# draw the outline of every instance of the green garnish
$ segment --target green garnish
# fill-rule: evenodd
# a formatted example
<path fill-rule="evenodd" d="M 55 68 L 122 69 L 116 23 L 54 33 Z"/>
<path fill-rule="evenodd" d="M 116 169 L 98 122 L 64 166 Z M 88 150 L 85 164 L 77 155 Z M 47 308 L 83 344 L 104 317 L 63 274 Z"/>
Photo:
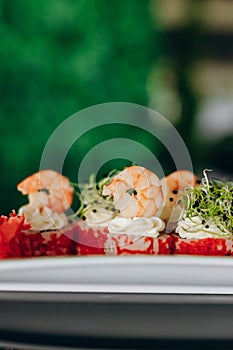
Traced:
<path fill-rule="evenodd" d="M 79 191 L 75 191 L 75 194 L 78 196 L 80 203 L 79 209 L 76 212 L 70 219 L 74 219 L 79 216 L 81 219 L 85 220 L 87 214 L 91 212 L 96 213 L 99 211 L 107 211 L 113 214 L 118 212 L 113 203 L 113 196 L 102 196 L 103 187 L 111 182 L 112 178 L 119 172 L 114 169 L 105 177 L 99 181 L 95 181 L 95 174 L 91 174 L 89 179 L 89 183 L 85 184 L 80 184 L 72 183 L 73 186 L 79 188 Z"/>
<path fill-rule="evenodd" d="M 184 216 L 190 218 L 190 219 L 196 216 L 199 217 L 203 224 L 206 223 L 206 227 L 208 225 L 208 221 L 211 220 L 219 229 L 221 231 L 226 234 L 227 233 L 233 236 L 233 182 L 224 182 L 217 179 L 208 179 L 206 172 L 208 170 L 204 170 L 204 177 L 202 180 L 200 185 L 196 187 L 190 189 L 186 189 L 184 199 L 184 203 L 185 209 Z"/>

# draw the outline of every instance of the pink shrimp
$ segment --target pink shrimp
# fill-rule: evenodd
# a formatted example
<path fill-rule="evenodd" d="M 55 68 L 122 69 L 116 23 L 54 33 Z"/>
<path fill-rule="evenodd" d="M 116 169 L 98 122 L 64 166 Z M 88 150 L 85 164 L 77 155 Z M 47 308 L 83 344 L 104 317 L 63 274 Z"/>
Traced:
<path fill-rule="evenodd" d="M 28 177 L 21 182 L 17 185 L 17 189 L 25 195 L 29 195 L 29 203 L 36 204 L 42 207 L 46 206 L 56 212 L 60 213 L 65 211 L 72 203 L 74 190 L 67 178 L 53 170 L 43 170 Z"/>
<path fill-rule="evenodd" d="M 190 171 L 186 170 L 178 170 L 165 177 L 161 180 L 163 188 L 163 192 L 165 200 L 164 203 L 164 207 L 160 217 L 167 222 L 169 220 L 172 214 L 173 210 L 176 206 L 186 187 L 187 188 L 197 186 L 198 182 L 198 178 Z M 175 220 L 178 218 L 180 211 L 178 207 L 175 216 L 174 214 L 173 219 Z"/>
<path fill-rule="evenodd" d="M 109 185 L 105 185 L 103 191 L 103 195 L 109 195 L 114 197 L 114 204 L 117 209 L 120 210 L 120 215 L 127 218 L 140 217 L 151 217 L 157 213 L 163 203 L 163 198 L 162 187 L 159 178 L 152 172 L 143 167 L 137 166 L 131 166 L 116 175 Z"/>

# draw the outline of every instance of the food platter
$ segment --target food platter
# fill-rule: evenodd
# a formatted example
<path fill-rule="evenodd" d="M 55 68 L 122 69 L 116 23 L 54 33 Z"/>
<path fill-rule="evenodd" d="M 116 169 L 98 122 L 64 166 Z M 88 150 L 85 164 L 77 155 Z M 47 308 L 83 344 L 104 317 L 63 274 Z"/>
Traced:
<path fill-rule="evenodd" d="M 65 292 L 70 293 L 74 292 L 85 293 L 138 293 L 171 294 L 217 294 L 222 295 L 224 294 L 233 295 L 233 280 L 232 275 L 233 265 L 233 261 L 232 257 L 206 257 L 184 256 L 124 256 L 108 257 L 94 256 L 92 257 L 62 257 L 23 259 L 11 259 L 0 262 L 0 291 L 25 292 Z"/>
<path fill-rule="evenodd" d="M 167 200 L 166 212 L 162 211 L 163 219 L 144 212 L 139 215 L 130 215 L 114 205 L 100 190 L 100 184 L 93 183 L 84 185 L 84 192 L 92 195 L 91 199 L 87 201 L 85 196 L 80 208 L 71 222 L 55 206 L 54 217 L 62 219 L 60 228 L 47 226 L 48 216 L 45 222 L 46 226 L 31 226 L 33 220 L 23 215 L 32 209 L 32 217 L 38 219 L 39 212 L 43 217 L 46 212 L 51 220 L 49 188 L 39 188 L 32 202 L 38 204 L 36 208 L 26 205 L 26 212 L 18 215 L 13 211 L 9 217 L 1 216 L 2 236 L 0 270 L 0 344 L 13 339 L 19 343 L 27 337 L 27 344 L 70 345 L 72 339 L 72 344 L 84 348 L 108 348 L 122 341 L 122 348 L 128 348 L 127 341 L 133 339 L 138 345 L 132 348 L 146 348 L 145 340 L 150 349 L 154 340 L 166 341 L 170 339 L 206 340 L 213 339 L 220 341 L 232 339 L 233 307 L 233 262 L 232 217 L 231 211 L 233 190 L 232 184 L 214 183 L 210 187 L 208 180 L 200 186 L 194 176 L 195 183 L 190 190 L 191 205 L 190 210 L 177 225 L 176 233 L 164 230 L 171 217 L 179 190 L 177 186 L 171 188 Z M 138 189 L 129 185 L 124 194 L 137 202 Z M 226 208 L 216 216 L 216 222 L 212 222 L 216 202 L 220 207 L 225 202 Z M 48 202 L 48 207 L 37 200 L 41 194 Z M 158 179 L 159 183 L 157 190 L 162 193 L 162 185 Z M 110 191 L 111 182 L 104 188 Z M 178 173 L 173 175 L 177 179 Z M 205 211 L 211 209 L 209 214 Z"/>
<path fill-rule="evenodd" d="M 111 348 L 115 344 L 127 348 L 131 344 L 135 349 L 150 348 L 153 343 L 171 346 L 171 340 L 207 341 L 211 340 L 220 341 L 232 339 L 233 305 L 233 280 L 232 276 L 233 262 L 232 257 L 159 256 L 124 256 L 108 257 L 95 256 L 91 257 L 74 257 L 15 259 L 0 262 L 0 344 L 6 344 L 14 339 L 15 343 L 61 346 L 82 345 L 82 348 Z"/>

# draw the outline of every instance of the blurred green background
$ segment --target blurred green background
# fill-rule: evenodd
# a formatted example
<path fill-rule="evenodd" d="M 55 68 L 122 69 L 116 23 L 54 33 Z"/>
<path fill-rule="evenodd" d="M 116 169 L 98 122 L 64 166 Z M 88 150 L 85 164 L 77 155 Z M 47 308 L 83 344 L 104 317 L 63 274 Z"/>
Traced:
<path fill-rule="evenodd" d="M 233 24 L 230 16 L 233 12 L 233 2 L 226 0 L 29 0 L 0 0 L 0 150 L 1 182 L 0 212 L 7 214 L 13 208 L 17 208 L 27 200 L 15 190 L 17 183 L 30 174 L 37 171 L 43 149 L 50 135 L 61 122 L 74 113 L 86 107 L 105 102 L 122 101 L 135 103 L 150 107 L 158 111 L 174 124 L 186 143 L 192 158 L 195 170 L 199 175 L 203 168 L 209 167 L 215 170 L 217 175 L 232 177 L 233 117 L 233 66 L 232 62 L 233 50 L 232 42 L 233 34 Z M 173 170 L 169 161 L 165 159 L 163 147 L 155 143 L 151 148 L 161 162 L 167 172 Z M 81 155 L 85 153 L 89 142 L 83 142 L 79 149 Z M 92 143 L 99 142 L 99 134 L 91 134 Z M 73 173 L 68 169 L 65 175 L 69 176 Z M 144 144 L 150 143 L 149 135 Z"/>

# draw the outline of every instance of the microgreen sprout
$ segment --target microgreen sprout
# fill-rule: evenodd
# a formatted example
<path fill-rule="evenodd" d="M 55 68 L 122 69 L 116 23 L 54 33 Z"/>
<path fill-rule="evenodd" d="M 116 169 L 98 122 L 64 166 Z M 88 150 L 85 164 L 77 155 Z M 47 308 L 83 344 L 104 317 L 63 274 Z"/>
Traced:
<path fill-rule="evenodd" d="M 184 200 L 184 211 L 183 216 L 187 217 L 191 219 L 194 217 L 199 217 L 202 222 L 211 222 L 218 227 L 220 231 L 232 237 L 233 235 L 233 182 L 224 182 L 217 179 L 208 179 L 206 172 L 208 170 L 204 170 L 204 178 L 199 186 L 190 189 L 190 188 L 185 191 Z"/>
<path fill-rule="evenodd" d="M 103 196 L 102 193 L 104 186 L 110 183 L 112 179 L 118 172 L 118 171 L 114 169 L 105 177 L 99 181 L 96 181 L 96 177 L 95 174 L 91 174 L 88 183 L 84 184 L 80 184 L 72 183 L 75 189 L 77 187 L 80 189 L 74 192 L 78 196 L 80 204 L 79 208 L 74 215 L 71 216 L 70 219 L 74 219 L 79 216 L 81 219 L 85 219 L 86 215 L 91 212 L 96 213 L 99 211 L 107 211 L 116 214 L 118 212 L 114 206 L 113 201 L 113 196 Z"/>

